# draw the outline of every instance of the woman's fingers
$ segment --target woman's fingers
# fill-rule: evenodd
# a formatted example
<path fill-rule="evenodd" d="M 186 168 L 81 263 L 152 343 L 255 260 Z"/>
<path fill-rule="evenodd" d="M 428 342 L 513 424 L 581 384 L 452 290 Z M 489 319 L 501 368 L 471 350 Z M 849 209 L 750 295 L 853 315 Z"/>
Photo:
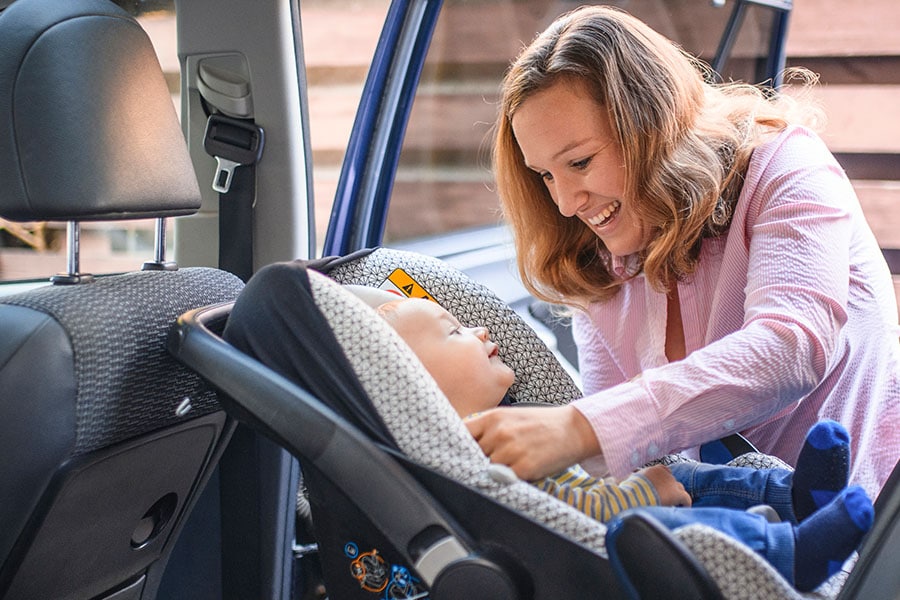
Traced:
<path fill-rule="evenodd" d="M 521 479 L 534 480 L 557 472 L 594 452 L 584 453 L 586 448 L 599 448 L 590 426 L 573 407 L 561 406 L 557 407 L 531 407 L 494 409 L 466 420 L 467 427 L 484 452 L 493 462 L 509 466 Z M 587 442 L 581 439 L 585 430 L 577 422 L 577 418 L 582 420 L 590 438 Z"/>

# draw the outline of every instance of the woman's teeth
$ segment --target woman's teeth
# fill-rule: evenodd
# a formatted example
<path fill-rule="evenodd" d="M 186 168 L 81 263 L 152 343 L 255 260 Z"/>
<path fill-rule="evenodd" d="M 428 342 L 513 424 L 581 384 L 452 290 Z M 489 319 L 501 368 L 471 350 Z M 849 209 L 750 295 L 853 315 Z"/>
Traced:
<path fill-rule="evenodd" d="M 594 226 L 601 226 L 607 223 L 610 219 L 618 210 L 621 205 L 620 201 L 615 200 L 596 216 L 588 220 L 588 223 Z"/>

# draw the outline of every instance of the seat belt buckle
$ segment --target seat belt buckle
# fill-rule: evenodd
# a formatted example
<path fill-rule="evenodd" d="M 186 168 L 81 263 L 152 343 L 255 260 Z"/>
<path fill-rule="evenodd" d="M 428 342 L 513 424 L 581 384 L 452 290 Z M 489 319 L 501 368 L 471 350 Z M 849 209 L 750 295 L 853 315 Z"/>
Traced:
<path fill-rule="evenodd" d="M 229 191 L 235 167 L 254 165 L 261 157 L 264 145 L 264 130 L 252 122 L 213 114 L 208 117 L 204 138 L 204 148 L 207 153 L 215 158 L 217 162 L 216 172 L 213 179 L 212 188 L 221 195 Z"/>

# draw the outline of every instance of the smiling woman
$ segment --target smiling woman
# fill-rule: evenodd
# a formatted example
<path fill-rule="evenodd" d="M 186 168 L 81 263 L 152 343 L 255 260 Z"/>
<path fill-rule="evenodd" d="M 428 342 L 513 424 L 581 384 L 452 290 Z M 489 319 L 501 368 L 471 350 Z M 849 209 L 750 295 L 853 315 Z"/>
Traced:
<path fill-rule="evenodd" d="M 635 18 L 609 10 L 607 21 L 592 24 L 588 11 L 554 23 L 520 55 L 506 77 L 496 137 L 494 166 L 505 213 L 522 239 L 532 240 L 546 219 L 562 228 L 573 215 L 589 226 L 594 236 L 583 229 L 564 235 L 547 234 L 546 244 L 518 244 L 517 251 L 524 281 L 546 299 L 557 302 L 589 301 L 609 297 L 619 286 L 613 262 L 635 256 L 651 284 L 660 291 L 695 269 L 700 240 L 717 236 L 728 227 L 740 187 L 740 176 L 764 128 L 776 129 L 790 122 L 813 125 L 820 114 L 811 106 L 798 106 L 788 97 L 765 97 L 762 89 L 748 85 L 706 86 L 703 79 L 713 79 L 708 68 Z M 564 259 L 569 255 L 591 260 L 596 234 L 604 244 L 596 251 L 607 265 L 585 270 Z M 559 214 L 544 201 L 535 173 L 541 178 Z M 615 210 L 614 201 L 625 205 L 615 221 L 605 221 Z M 739 115 L 756 114 L 753 127 Z M 541 279 L 554 282 L 550 288 L 542 287 Z"/>
<path fill-rule="evenodd" d="M 819 114 L 816 106 L 757 86 L 713 83 L 706 68 L 639 20 L 613 7 L 592 6 L 562 15 L 517 56 L 504 79 L 493 154 L 499 197 L 513 230 L 519 274 L 534 296 L 574 308 L 573 326 L 586 398 L 527 417 L 492 410 L 469 422 L 493 460 L 512 466 L 519 476 L 533 480 L 563 465 L 600 455 L 617 478 L 654 459 L 739 431 L 763 451 L 794 464 L 806 431 L 820 419 L 840 420 L 852 433 L 854 462 L 850 478 L 876 497 L 900 455 L 900 355 L 895 298 L 888 268 L 847 178 L 811 126 Z"/>

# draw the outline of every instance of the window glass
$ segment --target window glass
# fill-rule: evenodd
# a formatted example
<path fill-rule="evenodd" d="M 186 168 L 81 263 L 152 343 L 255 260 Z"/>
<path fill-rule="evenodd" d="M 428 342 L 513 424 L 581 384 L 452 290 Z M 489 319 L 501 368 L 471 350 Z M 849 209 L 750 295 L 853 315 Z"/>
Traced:
<path fill-rule="evenodd" d="M 324 240 L 341 168 L 364 84 L 387 12 L 391 0 L 303 0 L 301 4 L 301 23 L 306 73 L 310 123 L 310 141 L 312 149 L 316 232 L 316 239 L 320 247 Z"/>
<path fill-rule="evenodd" d="M 445 0 L 426 62 L 408 126 L 392 196 L 384 243 L 398 243 L 457 230 L 499 224 L 499 207 L 490 172 L 490 137 L 498 99 L 499 84 L 509 63 L 523 46 L 560 14 L 581 4 L 576 2 L 536 0 Z M 693 0 L 635 0 L 611 3 L 625 9 L 706 61 L 712 61 L 730 14 L 730 5 L 724 8 Z M 745 17 L 742 35 L 735 42 L 734 53 L 739 59 L 727 65 L 725 70 L 734 69 L 733 78 L 752 78 L 757 59 L 766 50 L 769 10 L 749 10 Z"/>
<path fill-rule="evenodd" d="M 0 219 L 0 281 L 43 279 L 66 269 L 66 222 L 16 223 Z M 155 222 L 151 220 L 132 221 L 82 222 L 80 236 L 80 271 L 87 273 L 108 273 L 135 270 L 145 261 L 154 258 L 154 234 Z M 172 0 L 119 0 L 118 4 L 134 15 L 147 32 L 155 47 L 177 111 L 180 107 L 180 70 L 177 56 L 174 5 Z M 171 243 L 171 234 L 166 239 Z M 171 221 L 168 226 L 171 232 Z"/>

